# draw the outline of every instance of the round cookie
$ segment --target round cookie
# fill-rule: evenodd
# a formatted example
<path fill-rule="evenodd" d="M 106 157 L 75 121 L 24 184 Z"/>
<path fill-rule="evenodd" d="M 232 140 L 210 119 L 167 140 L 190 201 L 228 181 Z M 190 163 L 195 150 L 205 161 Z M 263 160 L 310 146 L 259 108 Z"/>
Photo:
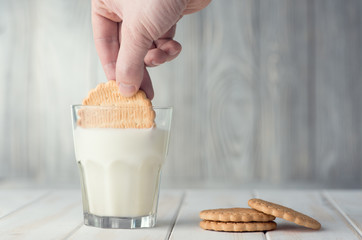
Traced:
<path fill-rule="evenodd" d="M 220 231 L 233 232 L 248 232 L 263 231 L 267 231 L 276 229 L 276 223 L 272 221 L 270 222 L 249 222 L 245 223 L 241 222 L 221 222 L 204 220 L 200 222 L 200 227 L 206 230 Z"/>
<path fill-rule="evenodd" d="M 302 226 L 316 230 L 318 230 L 321 228 L 321 224 L 316 220 L 306 215 L 289 208 L 283 206 L 260 199 L 251 199 L 248 201 L 248 205 L 254 209 L 274 216 L 277 217 L 290 221 Z"/>
<path fill-rule="evenodd" d="M 149 100 L 144 92 L 140 89 L 133 97 L 125 97 L 120 94 L 119 89 L 115 81 L 111 80 L 106 83 L 99 83 L 96 88 L 91 90 L 83 101 L 83 105 L 88 107 L 80 108 L 77 113 L 79 117 L 78 126 L 85 128 L 151 128 L 155 126 L 155 112 L 153 109 L 151 101 Z"/>
<path fill-rule="evenodd" d="M 275 217 L 250 208 L 226 208 L 224 209 L 216 209 L 204 210 L 200 212 L 200 218 L 204 220 L 218 221 L 225 222 L 266 222 L 271 221 L 275 219 Z"/>

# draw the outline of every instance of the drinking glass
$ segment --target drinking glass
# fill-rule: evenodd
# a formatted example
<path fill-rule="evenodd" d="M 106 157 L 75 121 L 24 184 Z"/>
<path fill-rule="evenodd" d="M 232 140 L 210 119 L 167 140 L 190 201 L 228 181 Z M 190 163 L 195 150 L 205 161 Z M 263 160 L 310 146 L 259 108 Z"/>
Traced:
<path fill-rule="evenodd" d="M 115 128 L 105 127 L 100 124 L 84 126 L 79 122 L 93 121 L 95 117 L 104 121 L 98 116 L 104 112 L 111 113 L 123 112 L 121 107 L 71 105 L 73 128 L 73 135 L 76 161 L 80 172 L 84 219 L 85 225 L 103 228 L 135 228 L 154 227 L 156 220 L 161 170 L 167 154 L 172 115 L 172 107 L 152 107 L 155 113 L 155 127 L 146 129 L 142 128 Z M 93 114 L 81 114 L 86 111 Z M 128 113 L 133 109 L 127 108 Z M 139 111 L 135 107 L 134 112 Z"/>

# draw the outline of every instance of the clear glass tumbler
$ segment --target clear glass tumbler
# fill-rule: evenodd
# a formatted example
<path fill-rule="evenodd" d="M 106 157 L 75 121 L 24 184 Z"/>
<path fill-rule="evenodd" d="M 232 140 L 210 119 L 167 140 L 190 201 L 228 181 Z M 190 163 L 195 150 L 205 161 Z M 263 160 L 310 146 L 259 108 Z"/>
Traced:
<path fill-rule="evenodd" d="M 82 121 L 92 118 L 94 114 L 79 114 L 83 111 L 106 112 L 120 111 L 119 107 L 92 106 L 72 105 L 73 134 L 76 160 L 80 171 L 84 219 L 84 224 L 102 228 L 134 228 L 153 227 L 156 222 L 158 200 L 161 169 L 166 157 L 168 146 L 172 115 L 172 108 L 168 107 L 163 108 L 153 107 L 156 115 L 155 122 L 155 127 L 147 129 L 129 128 L 114 128 L 94 126 L 81 127 L 79 123 L 82 115 Z"/>

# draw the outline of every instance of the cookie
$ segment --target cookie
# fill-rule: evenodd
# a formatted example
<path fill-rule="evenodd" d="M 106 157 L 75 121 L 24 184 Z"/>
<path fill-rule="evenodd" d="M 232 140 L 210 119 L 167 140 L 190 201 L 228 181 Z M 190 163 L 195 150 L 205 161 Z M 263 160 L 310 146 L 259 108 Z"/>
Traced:
<path fill-rule="evenodd" d="M 106 83 L 102 83 L 98 84 L 96 88 L 91 90 L 88 95 L 83 101 L 82 105 L 101 106 L 111 106 L 130 107 L 139 106 L 137 107 L 145 106 L 143 107 L 152 106 L 151 101 L 147 97 L 145 93 L 140 89 L 134 96 L 130 97 L 125 97 L 120 94 L 119 89 L 115 81 L 111 80 Z"/>
<path fill-rule="evenodd" d="M 222 231 L 233 232 L 248 232 L 263 231 L 267 231 L 276 229 L 277 224 L 276 223 L 272 221 L 268 222 L 249 222 L 245 223 L 241 222 L 221 222 L 204 220 L 200 222 L 200 227 L 206 230 Z"/>
<path fill-rule="evenodd" d="M 302 226 L 313 229 L 317 230 L 321 228 L 321 224 L 316 220 L 308 216 L 289 208 L 273 203 L 264 200 L 258 199 L 251 199 L 248 201 L 248 205 L 252 208 L 265 213 L 268 214 L 290 221 Z"/>
<path fill-rule="evenodd" d="M 226 208 L 224 209 L 216 209 L 204 210 L 200 212 L 200 218 L 204 220 L 218 221 L 225 222 L 266 222 L 271 221 L 275 219 L 275 217 L 250 208 Z"/>
<path fill-rule="evenodd" d="M 79 109 L 78 114 L 79 118 L 78 125 L 84 128 L 152 128 L 154 125 L 155 113 L 152 107 L 152 103 L 141 89 L 133 97 L 125 97 L 120 94 L 118 87 L 115 81 L 111 80 L 106 83 L 101 83 L 94 89 L 90 91 L 88 95 L 83 101 L 83 105 L 90 106 Z"/>

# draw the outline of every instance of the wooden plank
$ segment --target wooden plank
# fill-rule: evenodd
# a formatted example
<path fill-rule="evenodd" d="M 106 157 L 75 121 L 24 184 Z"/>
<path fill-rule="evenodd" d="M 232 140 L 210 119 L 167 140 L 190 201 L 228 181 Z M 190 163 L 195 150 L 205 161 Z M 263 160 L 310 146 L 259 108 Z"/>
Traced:
<path fill-rule="evenodd" d="M 70 116 L 70 104 L 80 103 L 82 99 L 95 84 L 106 79 L 99 64 L 93 41 L 90 14 L 90 1 L 23 0 L 17 1 L 0 1 L 0 66 L 0 166 L 0 177 L 28 177 L 42 184 L 57 184 L 62 185 L 78 183 L 79 179 L 74 158 Z"/>
<path fill-rule="evenodd" d="M 247 207 L 247 201 L 251 198 L 252 194 L 248 191 L 242 190 L 243 191 L 231 190 L 190 190 L 186 192 L 186 196 L 182 205 L 174 228 L 170 237 L 173 240 L 182 240 L 186 239 L 190 240 L 209 239 L 207 240 L 238 239 L 258 240 L 265 239 L 263 233 L 239 233 L 221 232 L 207 231 L 200 228 L 199 225 L 200 220 L 199 216 L 199 212 L 205 209 L 236 207 Z"/>
<path fill-rule="evenodd" d="M 0 139 L 0 162 L 1 166 L 0 171 L 0 176 L 3 178 L 9 176 L 10 166 L 10 159 L 7 153 L 9 143 L 5 137 L 7 130 L 7 123 L 2 120 L 2 116 L 5 116 L 7 112 L 7 107 L 5 103 L 7 99 L 7 94 L 6 96 L 8 81 L 6 81 L 8 73 L 8 69 L 0 66 L 0 117 L 0 132 L 2 133 Z M 8 58 L 10 52 L 11 38 L 10 34 L 4 34 L 9 31 L 11 23 L 9 15 L 6 14 L 9 7 L 9 1 L 0 1 L 0 52 L 1 50 L 0 59 L 0 65 L 4 66 Z"/>
<path fill-rule="evenodd" d="M 7 215 L 27 206 L 32 203 L 45 197 L 48 193 L 49 192 L 44 190 L 28 189 L 0 189 L 0 220 Z"/>
<path fill-rule="evenodd" d="M 279 239 L 277 240 L 290 239 L 305 239 L 303 240 L 316 239 L 360 239 L 360 236 L 355 232 L 347 221 L 343 218 L 320 192 L 316 191 L 300 191 L 293 190 L 289 191 L 277 190 L 261 190 L 255 192 L 255 196 L 271 202 L 275 202 L 294 209 L 313 217 L 319 221 L 323 227 L 318 231 L 308 229 L 278 218 L 276 221 L 278 225 L 277 230 L 265 233 L 268 240 Z"/>
<path fill-rule="evenodd" d="M 255 80 L 257 72 L 254 67 L 257 61 L 258 43 L 258 31 L 257 27 L 258 11 L 258 1 L 242 1 L 234 0 L 226 4 L 222 1 L 213 1 L 210 6 L 201 13 L 201 22 L 198 47 L 198 72 L 194 81 L 195 93 L 194 103 L 198 105 L 194 115 L 198 114 L 197 123 L 198 132 L 193 133 L 198 139 L 200 149 L 194 147 L 195 159 L 189 164 L 191 169 L 196 159 L 200 169 L 198 174 L 200 183 L 211 186 L 216 183 L 239 185 L 252 178 L 255 165 L 250 159 L 254 159 L 255 127 L 256 117 L 256 84 Z"/>
<path fill-rule="evenodd" d="M 170 232 L 173 226 L 175 216 L 180 205 L 183 193 L 180 191 L 169 191 L 161 191 L 160 195 L 160 199 L 158 209 L 158 219 L 155 228 L 145 229 L 105 229 L 90 227 L 84 225 L 80 227 L 80 229 L 69 235 L 67 239 L 89 239 L 87 240 L 96 239 L 105 239 L 109 240 L 122 238 L 123 239 L 149 239 L 149 240 L 153 239 L 157 240 L 162 239 L 167 239 Z"/>
<path fill-rule="evenodd" d="M 12 213 L 7 215 L 0 220 L 0 236 L 5 239 L 63 239 L 73 230 L 82 223 L 82 216 L 81 195 L 79 190 L 57 190 L 42 198 Z"/>
<path fill-rule="evenodd" d="M 0 176 L 4 177 L 19 176 L 28 177 L 28 163 L 18 160 L 27 158 L 28 148 L 27 117 L 26 119 L 29 92 L 27 91 L 29 84 L 28 80 L 30 72 L 31 50 L 32 24 L 30 11 L 31 3 L 26 0 L 18 1 L 1 1 L 0 4 L 0 67 L 0 149 Z"/>
<path fill-rule="evenodd" d="M 164 67 L 162 71 L 153 76 L 155 80 L 166 78 L 162 75 L 166 72 L 167 79 L 161 81 L 172 81 L 163 87 L 159 83 L 156 90 L 161 94 L 170 93 L 169 102 L 175 107 L 174 116 L 173 132 L 171 136 L 170 157 L 165 167 L 164 178 L 170 184 L 181 184 L 189 186 L 210 186 L 216 182 L 235 185 L 251 178 L 253 174 L 253 156 L 255 109 L 254 103 L 256 87 L 254 79 L 257 69 L 254 68 L 258 46 L 257 32 L 255 27 L 257 20 L 257 7 L 258 1 L 249 0 L 245 1 L 234 0 L 225 5 L 222 1 L 212 1 L 210 5 L 199 13 L 183 17 L 178 25 L 175 39 L 180 41 L 183 45 L 183 51 L 178 59 Z M 230 178 L 234 181 L 225 181 Z"/>
<path fill-rule="evenodd" d="M 255 79 L 258 83 L 258 112 L 257 125 L 255 134 L 257 138 L 255 152 L 256 175 L 260 181 L 276 184 L 282 184 L 286 179 L 288 183 L 302 179 L 307 182 L 313 175 L 313 159 L 309 150 L 309 141 L 313 141 L 308 131 L 309 125 L 309 66 L 311 41 L 309 29 L 311 25 L 309 15 L 308 1 L 298 1 L 278 0 L 276 1 L 260 1 L 260 33 L 259 78 Z"/>
<path fill-rule="evenodd" d="M 95 87 L 98 80 L 103 82 L 104 78 L 98 78 L 98 63 L 98 59 L 93 42 L 90 13 L 90 2 L 79 0 L 74 1 L 38 0 L 31 7 L 34 24 L 32 38 L 32 71 L 30 76 L 29 99 L 28 113 L 27 117 L 29 137 L 28 141 L 29 151 L 26 159 L 17 159 L 28 163 L 31 176 L 39 182 L 55 183 L 64 185 L 79 182 L 78 170 L 75 162 L 70 115 L 70 105 L 80 103 L 82 99 L 90 89 Z"/>
<path fill-rule="evenodd" d="M 328 200 L 351 225 L 359 234 L 362 239 L 362 190 L 341 190 L 339 191 L 335 190 L 333 191 L 328 191 L 324 192 L 325 196 Z"/>
<path fill-rule="evenodd" d="M 361 1 L 357 0 L 337 1 L 324 0 L 315 2 L 315 36 L 316 40 L 315 53 L 315 101 L 315 113 L 316 129 L 315 136 L 317 180 L 327 186 L 352 188 L 361 187 L 362 177 L 361 171 L 362 167 L 361 159 L 362 151 L 362 123 L 361 119 L 362 85 L 362 74 L 361 69 L 362 63 L 361 24 Z"/>

